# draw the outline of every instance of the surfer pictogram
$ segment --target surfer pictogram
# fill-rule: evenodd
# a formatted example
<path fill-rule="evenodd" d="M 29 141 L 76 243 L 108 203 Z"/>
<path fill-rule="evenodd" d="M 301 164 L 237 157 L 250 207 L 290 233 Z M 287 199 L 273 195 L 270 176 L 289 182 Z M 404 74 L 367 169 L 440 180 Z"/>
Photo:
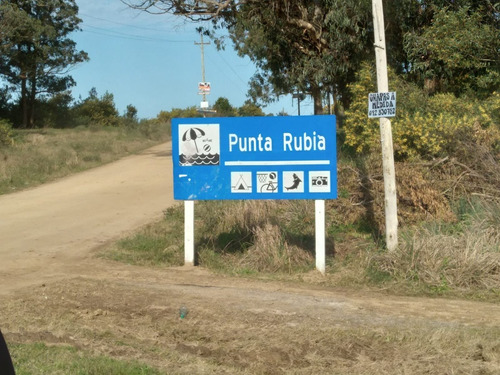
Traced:
<path fill-rule="evenodd" d="M 297 193 L 304 193 L 304 171 L 283 171 L 283 192 L 292 194 Z"/>
<path fill-rule="evenodd" d="M 296 190 L 299 186 L 302 181 L 297 175 L 296 173 L 293 173 L 293 184 L 291 186 L 287 187 L 285 187 L 287 191 L 290 190 Z"/>

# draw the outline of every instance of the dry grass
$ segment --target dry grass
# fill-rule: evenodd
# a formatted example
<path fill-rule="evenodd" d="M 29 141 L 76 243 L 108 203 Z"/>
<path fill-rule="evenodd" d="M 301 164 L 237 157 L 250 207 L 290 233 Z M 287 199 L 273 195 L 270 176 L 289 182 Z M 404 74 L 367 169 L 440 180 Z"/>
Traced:
<path fill-rule="evenodd" d="M 7 193 L 33 186 L 116 160 L 124 156 L 144 149 L 167 139 L 168 132 L 164 126 L 159 125 L 153 135 L 144 133 L 140 129 L 118 128 L 91 128 L 21 130 L 17 130 L 14 144 L 10 146 L 0 146 L 0 194 Z"/>
<path fill-rule="evenodd" d="M 284 273 L 288 274 L 311 269 L 314 262 L 313 255 L 314 209 L 309 202 L 299 201 L 235 201 L 233 202 L 200 202 L 196 211 L 199 224 L 198 231 L 200 250 L 199 263 L 239 273 L 253 273 L 257 272 L 272 273 Z"/>
<path fill-rule="evenodd" d="M 430 287 L 444 290 L 448 289 L 469 290 L 500 290 L 500 205 L 493 203 L 484 206 L 481 211 L 467 218 L 465 222 L 466 226 L 461 232 L 447 233 L 446 228 L 439 227 L 431 229 L 424 227 L 418 228 L 404 236 L 398 249 L 393 252 L 388 252 L 374 258 L 374 263 L 379 270 L 388 273 L 397 280 L 420 283 Z"/>
<path fill-rule="evenodd" d="M 485 322 L 462 323 L 457 317 L 446 319 L 441 315 L 424 317 L 406 315 L 395 305 L 386 310 L 347 309 L 349 301 L 285 292 L 248 289 L 197 287 L 187 283 L 184 290 L 179 283 L 167 289 L 164 282 L 156 278 L 150 287 L 142 280 L 99 281 L 79 278 L 60 283 L 48 284 L 12 297 L 0 306 L 1 324 L 8 332 L 5 337 L 9 342 L 20 344 L 43 341 L 52 345 L 71 345 L 84 357 L 108 356 L 118 360 L 139 361 L 168 374 L 375 374 L 498 374 L 500 363 L 499 327 Z M 189 305 L 190 311 L 185 319 L 178 319 L 178 309 L 181 304 Z M 16 360 L 23 345 L 15 345 L 13 355 Z M 48 356 L 43 354 L 38 360 L 42 364 Z M 53 374 L 41 371 L 30 374 Z"/>
<path fill-rule="evenodd" d="M 240 259 L 238 265 L 246 269 L 253 269 L 259 272 L 266 272 L 270 273 L 283 272 L 290 274 L 298 270 L 299 267 L 308 268 L 314 260 L 313 255 L 303 249 L 288 243 L 284 237 L 279 226 L 268 223 L 261 227 L 256 227 L 253 232 L 254 241 L 252 245 Z"/>

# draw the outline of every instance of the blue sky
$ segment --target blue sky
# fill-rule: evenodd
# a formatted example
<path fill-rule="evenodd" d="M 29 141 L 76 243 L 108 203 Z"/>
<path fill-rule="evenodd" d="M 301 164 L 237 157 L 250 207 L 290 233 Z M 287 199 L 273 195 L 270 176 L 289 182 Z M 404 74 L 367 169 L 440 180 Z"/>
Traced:
<path fill-rule="evenodd" d="M 74 98 L 86 98 L 91 88 L 95 87 L 100 96 L 107 91 L 113 94 L 119 112 L 123 114 L 127 105 L 132 104 L 137 108 L 139 118 L 153 118 L 161 111 L 200 105 L 201 97 L 198 93 L 198 84 L 201 80 L 201 50 L 195 43 L 200 41 L 200 37 L 195 28 L 200 25 L 186 21 L 182 18 L 169 15 L 153 15 L 128 8 L 119 0 L 76 0 L 80 9 L 79 13 L 82 31 L 74 34 L 73 38 L 77 43 L 77 48 L 86 51 L 89 55 L 91 61 L 77 65 L 70 73 L 78 84 L 72 90 Z M 249 78 L 255 73 L 255 65 L 247 58 L 239 58 L 229 42 L 225 51 L 217 51 L 213 43 L 205 47 L 205 63 L 206 81 L 211 83 L 212 93 L 206 97 L 211 105 L 218 97 L 226 97 L 234 107 L 240 107 L 246 99 Z M 264 112 L 276 114 L 282 110 L 291 115 L 297 115 L 297 103 L 288 96 L 264 108 Z M 314 105 L 307 99 L 301 103 L 301 115 L 312 114 Z"/>

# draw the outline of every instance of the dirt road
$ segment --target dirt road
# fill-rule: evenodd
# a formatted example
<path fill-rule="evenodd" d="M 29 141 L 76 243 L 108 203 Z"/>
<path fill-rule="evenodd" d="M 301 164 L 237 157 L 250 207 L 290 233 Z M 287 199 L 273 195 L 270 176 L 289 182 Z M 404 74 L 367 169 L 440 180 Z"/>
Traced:
<path fill-rule="evenodd" d="M 452 300 L 400 297 L 373 293 L 321 287 L 321 275 L 309 275 L 318 282 L 312 285 L 243 279 L 219 276 L 199 268 L 151 268 L 130 266 L 97 258 L 93 254 L 102 244 L 161 216 L 163 210 L 172 204 L 170 145 L 160 145 L 136 156 L 37 188 L 0 197 L 0 327 L 10 343 L 40 342 L 69 345 L 84 351 L 89 355 L 105 355 L 125 360 L 136 359 L 169 374 L 491 374 L 500 374 L 500 308 L 497 304 Z M 179 319 L 179 309 L 183 304 L 190 309 L 185 319 Z"/>
<path fill-rule="evenodd" d="M 107 241 L 161 216 L 163 210 L 173 203 L 171 176 L 171 144 L 164 144 L 148 150 L 140 155 L 125 158 L 120 161 L 29 190 L 7 195 L 0 196 L 0 282 L 3 287 L 0 293 L 25 285 L 59 273 L 67 273 L 67 264 L 77 264 L 89 256 L 89 251 Z"/>

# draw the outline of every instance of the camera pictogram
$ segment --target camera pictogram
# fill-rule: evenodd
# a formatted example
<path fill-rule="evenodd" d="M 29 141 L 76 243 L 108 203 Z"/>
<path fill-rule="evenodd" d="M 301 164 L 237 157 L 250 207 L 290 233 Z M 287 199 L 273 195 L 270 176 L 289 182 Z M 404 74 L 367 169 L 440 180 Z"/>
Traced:
<path fill-rule="evenodd" d="M 315 186 L 327 186 L 328 184 L 328 177 L 324 176 L 315 176 L 317 177 L 312 177 L 312 185 Z"/>

